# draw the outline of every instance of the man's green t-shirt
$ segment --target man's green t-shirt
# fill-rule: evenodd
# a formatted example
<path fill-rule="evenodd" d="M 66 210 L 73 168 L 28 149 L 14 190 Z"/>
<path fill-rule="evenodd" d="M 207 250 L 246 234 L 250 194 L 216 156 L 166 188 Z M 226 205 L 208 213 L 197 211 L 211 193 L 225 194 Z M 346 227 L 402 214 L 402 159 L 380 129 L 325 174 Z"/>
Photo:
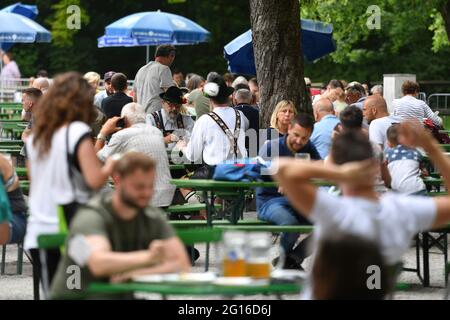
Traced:
<path fill-rule="evenodd" d="M 71 224 L 69 235 L 66 244 L 66 253 L 62 257 L 56 274 L 52 282 L 51 295 L 54 298 L 81 298 L 91 282 L 109 282 L 108 278 L 94 278 L 87 266 L 80 267 L 81 275 L 80 288 L 75 288 L 69 289 L 68 280 L 71 281 L 71 276 L 75 269 L 69 267 L 78 265 L 66 254 L 70 251 L 70 239 L 77 235 L 100 235 L 106 237 L 109 241 L 113 252 L 128 252 L 140 250 L 147 250 L 151 242 L 156 239 L 167 239 L 175 236 L 175 232 L 166 220 L 164 212 L 157 208 L 149 207 L 139 212 L 137 216 L 131 220 L 122 220 L 115 213 L 112 204 L 112 192 L 102 194 L 95 197 L 86 205 L 80 208 L 73 220 Z M 133 298 L 131 294 L 106 296 L 101 298 Z M 100 298 L 99 296 L 85 296 L 88 298 Z"/>
<path fill-rule="evenodd" d="M 190 105 L 191 103 L 194 107 L 196 112 L 196 119 L 198 119 L 204 114 L 206 114 L 210 112 L 210 99 L 206 97 L 203 95 L 203 91 L 200 89 L 195 89 L 189 94 L 189 98 L 188 98 Z"/>

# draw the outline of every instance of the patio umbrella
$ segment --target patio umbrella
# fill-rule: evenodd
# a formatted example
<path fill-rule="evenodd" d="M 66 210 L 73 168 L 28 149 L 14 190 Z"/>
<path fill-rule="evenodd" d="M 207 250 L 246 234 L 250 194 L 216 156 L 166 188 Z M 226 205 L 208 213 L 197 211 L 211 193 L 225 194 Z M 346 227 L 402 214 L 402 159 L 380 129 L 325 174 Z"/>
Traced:
<path fill-rule="evenodd" d="M 303 54 L 308 61 L 313 61 L 335 51 L 336 49 L 336 45 L 332 37 L 333 28 L 331 24 L 326 24 L 321 22 L 305 19 L 301 19 L 301 41 Z M 224 47 L 224 55 L 228 62 L 228 66 L 229 72 L 252 75 L 256 75 L 256 70 L 255 66 L 252 39 L 252 34 L 251 29 L 247 31 L 233 40 Z"/>
<path fill-rule="evenodd" d="M 0 11 L 0 45 L 3 43 L 23 43 L 46 42 L 51 42 L 51 33 L 43 27 L 26 17 L 18 14 Z M 2 63 L 0 63 L 0 74 L 2 67 Z M 2 88 L 3 90 L 3 81 L 0 81 Z"/>
<path fill-rule="evenodd" d="M 184 17 L 169 13 L 158 11 L 136 13 L 125 17 L 109 25 L 105 29 L 105 36 L 98 38 L 98 47 L 114 47 L 147 46 L 147 61 L 149 60 L 148 51 L 148 47 L 162 44 L 185 45 L 195 44 L 207 41 L 211 33 L 196 23 Z"/>
<path fill-rule="evenodd" d="M 0 11 L 4 12 L 15 13 L 26 17 L 33 20 L 35 19 L 39 12 L 37 6 L 33 5 L 25 5 L 19 2 L 14 4 L 13 4 L 6 7 L 0 10 Z M 3 43 L 1 47 L 2 50 L 5 51 L 9 50 L 12 46 L 14 44 L 10 43 Z"/>

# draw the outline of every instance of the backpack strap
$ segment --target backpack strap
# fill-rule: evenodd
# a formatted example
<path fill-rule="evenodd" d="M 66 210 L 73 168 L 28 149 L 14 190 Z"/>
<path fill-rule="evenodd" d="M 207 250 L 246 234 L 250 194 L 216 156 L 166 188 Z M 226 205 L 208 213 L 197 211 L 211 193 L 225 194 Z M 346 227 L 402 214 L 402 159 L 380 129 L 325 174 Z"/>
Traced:
<path fill-rule="evenodd" d="M 241 118 L 239 112 L 233 109 L 235 112 L 236 116 L 234 133 L 231 132 L 231 131 L 225 123 L 220 116 L 213 112 L 208 113 L 209 116 L 213 119 L 226 135 L 230 142 L 230 144 L 233 150 L 234 157 L 238 159 L 238 154 L 240 154 L 238 147 L 238 139 L 240 131 L 241 123 Z"/>

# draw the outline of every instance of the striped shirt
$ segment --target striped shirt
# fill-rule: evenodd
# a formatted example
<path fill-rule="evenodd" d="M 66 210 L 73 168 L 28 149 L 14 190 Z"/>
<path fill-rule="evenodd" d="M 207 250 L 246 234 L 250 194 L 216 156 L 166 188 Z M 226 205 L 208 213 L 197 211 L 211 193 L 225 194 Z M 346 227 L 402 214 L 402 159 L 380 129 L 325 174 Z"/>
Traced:
<path fill-rule="evenodd" d="M 108 144 L 101 149 L 96 155 L 103 161 L 110 156 L 117 153 L 122 154 L 128 151 L 132 151 L 141 152 L 151 157 L 156 163 L 155 191 L 151 203 L 154 207 L 165 207 L 171 205 L 175 190 L 175 186 L 170 184 L 171 175 L 169 167 L 169 162 L 162 134 L 158 129 L 144 123 L 137 123 L 128 128 L 121 130 L 114 134 Z"/>
<path fill-rule="evenodd" d="M 393 115 L 398 117 L 404 120 L 408 119 L 415 118 L 422 122 L 424 118 L 430 118 L 435 125 L 442 125 L 442 119 L 435 114 L 433 112 L 429 106 L 425 102 L 414 97 L 410 95 L 407 95 L 401 98 L 393 100 Z"/>

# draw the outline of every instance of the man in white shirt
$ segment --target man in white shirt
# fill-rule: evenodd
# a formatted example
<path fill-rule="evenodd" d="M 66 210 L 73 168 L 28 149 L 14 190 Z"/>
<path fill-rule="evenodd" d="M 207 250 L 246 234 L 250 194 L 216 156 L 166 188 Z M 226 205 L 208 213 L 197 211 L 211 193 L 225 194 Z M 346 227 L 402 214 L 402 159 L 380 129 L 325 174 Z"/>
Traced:
<path fill-rule="evenodd" d="M 136 75 L 134 85 L 134 98 L 136 102 L 144 106 L 146 113 L 150 114 L 161 109 L 162 105 L 160 94 L 166 91 L 170 87 L 174 85 L 170 68 L 169 68 L 175 59 L 176 51 L 175 47 L 171 45 L 161 45 L 156 48 L 155 56 L 155 60 L 148 63 L 139 70 Z"/>
<path fill-rule="evenodd" d="M 188 143 L 180 141 L 177 147 L 182 150 L 188 160 L 198 164 L 204 163 L 211 168 L 226 160 L 238 159 L 246 157 L 245 140 L 245 131 L 248 127 L 248 120 L 241 111 L 236 110 L 230 106 L 230 96 L 235 89 L 227 86 L 225 82 L 221 76 L 218 76 L 204 86 L 204 91 L 211 100 L 213 107 L 213 111 L 205 116 L 200 117 L 195 123 L 192 131 L 191 138 Z"/>
<path fill-rule="evenodd" d="M 439 126 L 442 125 L 442 119 L 431 110 L 431 109 L 424 101 L 417 99 L 419 92 L 419 87 L 418 83 L 411 81 L 405 81 L 402 86 L 403 97 L 399 99 L 394 99 L 392 103 L 393 109 L 393 115 L 397 116 L 403 120 L 410 119 L 417 119 L 422 123 L 424 118 L 429 118 L 434 124 Z"/>
<path fill-rule="evenodd" d="M 382 96 L 378 95 L 372 95 L 367 98 L 364 102 L 363 109 L 362 109 L 364 117 L 369 124 L 369 139 L 381 147 L 381 150 L 385 150 L 387 146 L 387 136 L 386 134 L 387 130 L 392 124 L 401 122 L 400 118 L 394 116 L 390 116 L 388 110 L 387 105 L 385 100 Z"/>
<path fill-rule="evenodd" d="M 285 159 L 279 159 L 277 177 L 292 205 L 307 218 L 315 223 L 315 239 L 319 240 L 327 235 L 342 233 L 360 236 L 366 239 L 376 241 L 379 245 L 386 264 L 392 266 L 401 262 L 402 257 L 409 249 L 412 238 L 420 231 L 437 228 L 446 224 L 450 219 L 450 196 L 432 197 L 411 196 L 389 193 L 380 195 L 375 192 L 373 183 L 376 170 L 372 160 L 372 146 L 363 133 L 352 130 L 337 136 L 331 152 L 332 166 L 323 166 L 313 162 Z M 410 147 L 422 147 L 442 174 L 446 188 L 450 188 L 450 160 L 442 152 L 437 143 L 425 129 L 417 122 L 408 121 L 400 125 L 400 142 Z M 317 188 L 310 179 L 314 178 L 326 179 L 337 182 L 343 191 L 343 197 L 337 197 Z"/>
<path fill-rule="evenodd" d="M 249 124 L 247 119 L 241 111 L 236 110 L 230 106 L 230 95 L 234 92 L 233 88 L 227 86 L 222 76 L 218 75 L 208 82 L 204 88 L 204 92 L 211 100 L 213 111 L 201 117 L 195 122 L 189 142 L 186 144 L 186 140 L 180 140 L 177 144 L 176 149 L 180 149 L 188 160 L 197 164 L 203 164 L 194 173 L 190 179 L 211 179 L 214 173 L 214 169 L 216 165 L 226 160 L 245 158 L 247 154 L 245 146 L 245 132 L 248 128 Z M 189 189 L 180 189 L 182 193 L 189 202 L 192 194 Z"/>
<path fill-rule="evenodd" d="M 146 118 L 146 122 L 160 130 L 164 137 L 164 141 L 168 148 L 172 150 L 178 140 L 183 139 L 188 140 L 194 125 L 194 121 L 191 116 L 182 114 L 180 112 L 182 105 L 185 100 L 183 96 L 186 92 L 176 86 L 172 86 L 167 89 L 167 91 L 159 95 L 162 100 L 162 104 L 163 108 L 150 114 L 147 114 Z"/>

